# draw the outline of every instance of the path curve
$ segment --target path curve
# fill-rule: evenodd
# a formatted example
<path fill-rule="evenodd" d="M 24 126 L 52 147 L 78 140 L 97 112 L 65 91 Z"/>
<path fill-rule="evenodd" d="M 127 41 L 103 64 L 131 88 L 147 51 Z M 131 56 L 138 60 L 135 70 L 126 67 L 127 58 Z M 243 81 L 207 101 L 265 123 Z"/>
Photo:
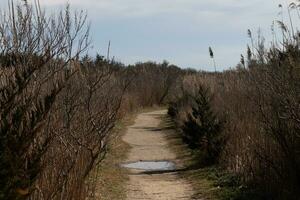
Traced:
<path fill-rule="evenodd" d="M 131 146 L 128 158 L 125 162 L 146 161 L 157 161 L 163 160 L 176 161 L 176 156 L 169 148 L 163 130 L 159 129 L 159 125 L 161 121 L 161 117 L 166 114 L 166 109 L 157 111 L 139 114 L 136 119 L 134 125 L 129 127 L 123 139 L 126 142 Z M 179 177 L 176 172 L 168 173 L 148 174 L 144 174 L 142 170 L 135 170 L 129 169 L 129 180 L 127 184 L 127 199 L 130 200 L 178 200 L 190 200 L 193 194 L 192 187 L 186 180 Z"/>

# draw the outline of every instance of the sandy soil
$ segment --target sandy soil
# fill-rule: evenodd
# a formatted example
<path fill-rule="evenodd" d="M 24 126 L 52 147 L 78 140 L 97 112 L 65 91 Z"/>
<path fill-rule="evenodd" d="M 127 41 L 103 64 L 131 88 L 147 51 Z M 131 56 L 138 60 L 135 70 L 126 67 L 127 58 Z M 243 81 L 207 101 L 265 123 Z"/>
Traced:
<path fill-rule="evenodd" d="M 162 160 L 175 161 L 177 156 L 169 149 L 163 130 L 159 129 L 160 117 L 167 112 L 163 110 L 151 112 L 140 114 L 135 121 L 134 125 L 130 126 L 127 132 L 123 138 L 123 140 L 129 144 L 131 148 L 128 158 L 125 162 L 146 161 L 158 161 Z M 129 180 L 127 186 L 127 199 L 130 200 L 173 200 L 186 200 L 191 199 L 193 193 L 191 185 L 185 180 L 178 176 L 177 172 L 163 172 L 151 174 L 143 173 L 146 171 L 138 170 L 131 170 L 129 172 Z"/>

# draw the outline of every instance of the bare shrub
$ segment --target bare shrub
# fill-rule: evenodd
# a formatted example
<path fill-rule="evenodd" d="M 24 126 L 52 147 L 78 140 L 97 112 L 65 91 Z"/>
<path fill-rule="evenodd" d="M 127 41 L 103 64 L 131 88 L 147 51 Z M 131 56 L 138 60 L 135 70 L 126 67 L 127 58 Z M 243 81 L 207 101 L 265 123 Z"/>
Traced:
<path fill-rule="evenodd" d="M 187 85 L 188 91 L 194 95 L 194 87 L 200 84 L 209 87 L 214 97 L 211 103 L 212 109 L 220 119 L 226 119 L 222 130 L 226 140 L 225 148 L 221 152 L 220 164 L 230 171 L 240 176 L 245 184 L 260 190 L 264 195 L 264 199 L 299 199 L 300 179 L 299 175 L 300 169 L 300 140 L 299 136 L 300 126 L 300 87 L 299 83 L 300 79 L 299 60 L 300 55 L 299 44 L 299 33 L 292 34 L 285 24 L 280 22 L 283 42 L 279 41 L 274 41 L 269 49 L 264 46 L 264 39 L 259 35 L 256 42 L 250 30 L 248 33 L 253 47 L 248 47 L 247 59 L 242 55 L 241 63 L 236 68 L 219 73 L 212 73 L 200 72 L 184 78 L 183 85 Z M 169 109 L 176 123 L 182 126 L 186 120 L 190 118 L 187 113 L 190 113 L 194 103 L 183 96 L 188 92 L 182 92 L 178 101 L 172 103 Z M 202 129 L 191 125 L 192 129 L 184 130 L 195 134 Z M 189 120 L 193 124 L 194 118 Z"/>
<path fill-rule="evenodd" d="M 81 55 L 89 45 L 88 29 L 86 25 L 86 16 L 83 12 L 76 13 L 72 17 L 68 6 L 57 15 L 48 17 L 37 2 L 34 8 L 28 4 L 15 6 L 11 0 L 9 11 L 1 18 L 0 27 L 0 46 L 1 50 L 0 59 L 1 68 L 0 103 L 0 114 L 1 118 L 0 131 L 1 142 L 0 147 L 1 168 L 0 175 L 0 199 L 84 199 L 92 194 L 93 182 L 89 179 L 89 173 L 97 163 L 101 161 L 105 154 L 110 132 L 117 118 L 123 95 L 130 81 L 125 78 L 119 79 L 125 73 L 121 70 L 115 71 L 112 63 L 105 62 L 92 65 L 84 60 L 80 60 Z"/>

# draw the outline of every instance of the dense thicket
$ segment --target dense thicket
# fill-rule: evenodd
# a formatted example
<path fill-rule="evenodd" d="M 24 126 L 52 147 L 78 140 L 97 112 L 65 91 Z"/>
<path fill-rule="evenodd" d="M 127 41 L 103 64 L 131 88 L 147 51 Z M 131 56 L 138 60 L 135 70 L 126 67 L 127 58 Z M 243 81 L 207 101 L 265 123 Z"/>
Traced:
<path fill-rule="evenodd" d="M 192 148 L 201 151 L 203 164 L 218 164 L 241 177 L 246 184 L 252 184 L 270 195 L 265 198 L 290 199 L 299 199 L 300 177 L 300 66 L 299 32 L 294 34 L 281 23 L 283 41 L 272 43 L 272 47 L 266 50 L 260 37 L 256 43 L 249 32 L 253 46 L 249 47 L 246 61 L 242 56 L 242 62 L 237 68 L 220 73 L 208 73 L 191 70 L 183 70 L 166 62 L 160 63 L 149 62 L 126 66 L 98 55 L 94 59 L 83 55 L 89 44 L 88 29 L 86 25 L 86 16 L 81 12 L 72 15 L 68 7 L 56 15 L 48 17 L 38 4 L 33 8 L 27 4 L 16 7 L 11 0 L 9 11 L 0 20 L 0 199 L 93 199 L 96 180 L 91 175 L 91 171 L 104 158 L 113 128 L 117 120 L 126 114 L 139 108 L 169 103 L 169 113 L 182 133 L 184 139 Z"/>
<path fill-rule="evenodd" d="M 89 45 L 88 29 L 86 25 L 86 17 L 82 12 L 71 14 L 69 7 L 54 16 L 49 17 L 41 9 L 38 3 L 33 7 L 27 4 L 15 6 L 11 0 L 9 12 L 3 15 L 0 22 L 0 133 L 0 199 L 82 199 L 93 198 L 95 181 L 89 174 L 100 161 L 104 158 L 111 133 L 116 121 L 127 112 L 143 107 L 162 104 L 170 97 L 171 90 L 179 77 L 179 68 L 172 66 L 165 62 L 161 64 L 151 63 L 140 63 L 134 66 L 125 67 L 123 64 L 108 60 L 98 56 L 94 59 L 82 55 Z"/>
<path fill-rule="evenodd" d="M 219 163 L 227 169 L 241 176 L 244 182 L 254 186 L 266 194 L 265 199 L 299 199 L 300 179 L 300 139 L 299 135 L 300 127 L 300 64 L 299 33 L 289 37 L 288 29 L 283 29 L 284 44 L 280 45 L 272 44 L 271 48 L 266 49 L 261 39 L 257 41 L 258 45 L 248 49 L 248 61 L 243 59 L 237 68 L 220 73 L 202 73 L 185 77 L 182 88 L 199 88 L 206 87 L 210 89 L 214 97 L 209 105 L 189 99 L 189 95 L 184 89 L 180 98 L 170 104 L 169 112 L 184 135 L 192 135 L 192 142 L 203 140 L 203 136 L 208 130 L 217 137 L 222 136 L 221 141 L 226 141 L 225 146 L 218 144 L 212 146 L 216 152 L 220 152 Z M 215 118 L 205 114 L 208 110 L 212 110 L 212 116 L 224 120 L 222 129 L 216 128 Z M 197 119 L 197 115 L 204 117 L 205 123 Z M 195 113 L 195 102 L 198 109 L 199 113 Z M 206 99 L 211 95 L 203 93 Z M 251 49 L 258 50 L 252 53 Z M 208 125 L 206 129 L 201 128 Z"/>

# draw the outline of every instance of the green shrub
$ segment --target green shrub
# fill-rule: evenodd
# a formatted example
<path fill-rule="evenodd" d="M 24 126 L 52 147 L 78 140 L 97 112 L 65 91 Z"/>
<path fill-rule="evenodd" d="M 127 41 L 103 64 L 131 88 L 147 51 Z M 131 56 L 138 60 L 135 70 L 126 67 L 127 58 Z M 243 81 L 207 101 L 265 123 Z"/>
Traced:
<path fill-rule="evenodd" d="M 177 103 L 173 102 L 170 102 L 168 108 L 168 115 L 173 118 L 174 118 L 178 115 L 179 111 L 178 108 L 179 110 Z"/>
<path fill-rule="evenodd" d="M 219 119 L 213 110 L 211 105 L 212 97 L 208 88 L 203 87 L 205 86 L 199 85 L 195 93 L 197 94 L 188 94 L 188 91 L 183 92 L 184 96 L 169 104 L 168 114 L 173 118 L 177 118 L 175 120 L 177 124 L 181 130 L 183 135 L 183 140 L 188 144 L 191 149 L 200 150 L 202 162 L 207 165 L 213 164 L 217 162 L 224 142 L 222 135 L 222 126 L 223 122 Z M 177 115 L 188 107 L 192 108 L 188 111 L 184 111 L 187 113 L 186 119 L 182 119 Z"/>

